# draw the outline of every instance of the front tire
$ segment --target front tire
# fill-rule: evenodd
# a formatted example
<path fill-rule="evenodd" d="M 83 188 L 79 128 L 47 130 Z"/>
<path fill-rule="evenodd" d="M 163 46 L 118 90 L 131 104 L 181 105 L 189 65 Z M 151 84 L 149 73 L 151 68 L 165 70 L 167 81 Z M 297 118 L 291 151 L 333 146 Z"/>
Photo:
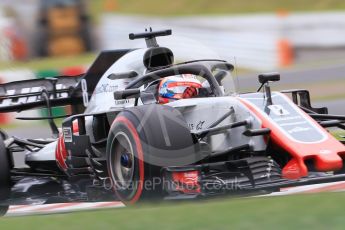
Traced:
<path fill-rule="evenodd" d="M 133 204 L 139 201 L 162 199 L 165 195 L 163 189 L 163 179 L 161 175 L 162 168 L 168 166 L 180 166 L 195 163 L 198 159 L 196 154 L 194 142 L 187 125 L 181 114 L 176 110 L 170 107 L 158 105 L 148 105 L 132 108 L 121 112 L 116 118 L 111 127 L 108 138 L 107 149 L 107 166 L 113 189 L 120 200 L 126 204 Z"/>

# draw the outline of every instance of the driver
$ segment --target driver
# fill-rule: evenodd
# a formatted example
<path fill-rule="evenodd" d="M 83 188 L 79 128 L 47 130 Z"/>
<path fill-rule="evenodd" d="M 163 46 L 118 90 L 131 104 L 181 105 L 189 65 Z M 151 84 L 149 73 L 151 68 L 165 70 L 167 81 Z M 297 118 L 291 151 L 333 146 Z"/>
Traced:
<path fill-rule="evenodd" d="M 182 74 L 184 75 L 172 76 L 163 78 L 160 83 L 158 89 L 159 98 L 159 103 L 162 104 L 168 103 L 177 100 L 190 98 L 198 96 L 199 92 L 199 88 L 203 88 L 201 82 L 197 79 L 196 79 L 194 75 L 188 74 Z"/>

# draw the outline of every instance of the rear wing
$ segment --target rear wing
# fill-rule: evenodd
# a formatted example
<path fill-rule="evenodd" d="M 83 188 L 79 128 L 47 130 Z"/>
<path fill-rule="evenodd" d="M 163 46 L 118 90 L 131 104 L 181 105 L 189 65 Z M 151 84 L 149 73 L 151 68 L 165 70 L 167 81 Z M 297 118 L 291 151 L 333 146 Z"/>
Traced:
<path fill-rule="evenodd" d="M 0 113 L 7 112 L 17 112 L 42 107 L 49 105 L 52 107 L 70 105 L 77 104 L 82 101 L 82 97 L 79 96 L 74 92 L 76 87 L 83 76 L 82 75 L 73 77 L 68 76 L 64 76 L 42 79 L 37 79 L 18 81 L 2 84 L 0 84 Z M 70 96 L 74 93 L 74 97 Z"/>
<path fill-rule="evenodd" d="M 118 50 L 102 51 L 85 74 L 78 76 L 63 76 L 51 78 L 41 79 L 26 80 L 0 84 L 0 113 L 9 112 L 17 112 L 43 107 L 55 107 L 59 106 L 72 105 L 73 110 L 78 113 L 82 111 L 76 107 L 82 106 L 84 110 L 87 103 L 86 103 L 92 94 L 96 86 L 100 79 L 110 66 L 116 62 L 120 58 L 127 53 L 132 51 L 134 49 L 122 49 Z"/>

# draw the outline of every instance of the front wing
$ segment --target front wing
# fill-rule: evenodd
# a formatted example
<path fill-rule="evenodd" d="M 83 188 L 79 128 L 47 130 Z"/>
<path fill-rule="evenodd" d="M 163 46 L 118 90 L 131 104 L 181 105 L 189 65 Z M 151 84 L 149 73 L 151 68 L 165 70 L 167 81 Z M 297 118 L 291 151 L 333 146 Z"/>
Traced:
<path fill-rule="evenodd" d="M 282 191 L 286 188 L 335 182 L 345 181 L 345 174 L 316 173 L 304 178 L 294 180 L 284 179 L 273 169 L 269 172 L 264 173 L 256 168 L 239 161 L 234 166 L 234 161 L 227 161 L 208 164 L 204 164 L 187 167 L 165 167 L 162 173 L 165 185 L 164 188 L 168 195 L 166 199 L 170 200 L 179 199 L 201 198 L 212 197 L 222 195 L 232 195 L 245 196 L 263 194 Z M 223 170 L 220 172 L 216 172 L 212 169 Z M 181 174 L 180 178 L 173 175 Z M 234 171 L 235 166 L 238 170 Z"/>

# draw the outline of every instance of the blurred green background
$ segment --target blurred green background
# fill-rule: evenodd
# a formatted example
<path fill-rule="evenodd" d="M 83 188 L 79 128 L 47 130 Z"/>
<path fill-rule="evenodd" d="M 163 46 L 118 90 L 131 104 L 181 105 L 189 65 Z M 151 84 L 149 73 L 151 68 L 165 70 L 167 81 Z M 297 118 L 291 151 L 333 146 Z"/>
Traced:
<path fill-rule="evenodd" d="M 91 1 L 92 6 L 91 8 L 94 15 L 98 15 L 108 3 L 110 9 L 115 12 L 119 13 L 140 14 L 157 15 L 161 16 L 168 15 L 179 15 L 202 14 L 238 14 L 242 13 L 275 12 L 280 10 L 293 11 L 313 11 L 336 10 L 341 10 L 345 9 L 345 2 L 341 0 L 287 0 L 283 1 L 271 0 L 249 1 L 233 0 L 174 0 L 170 1 L 166 0 L 147 0 L 143 1 L 133 0 L 120 0 L 114 1 L 101 0 L 97 1 Z"/>
<path fill-rule="evenodd" d="M 173 229 L 206 230 L 215 229 L 219 230 L 238 229 L 290 229 L 312 229 L 316 230 L 331 229 L 344 229 L 345 222 L 343 213 L 345 200 L 345 193 L 333 193 L 331 194 L 318 194 L 272 197 L 215 200 L 203 201 L 198 201 L 191 203 L 157 204 L 148 206 L 124 208 L 109 210 L 84 212 L 41 216 L 37 216 L 5 218 L 0 220 L 0 229 L 42 229 L 46 230 L 75 229 L 118 229 L 122 230 L 133 229 L 155 229 L 168 230 Z"/>

